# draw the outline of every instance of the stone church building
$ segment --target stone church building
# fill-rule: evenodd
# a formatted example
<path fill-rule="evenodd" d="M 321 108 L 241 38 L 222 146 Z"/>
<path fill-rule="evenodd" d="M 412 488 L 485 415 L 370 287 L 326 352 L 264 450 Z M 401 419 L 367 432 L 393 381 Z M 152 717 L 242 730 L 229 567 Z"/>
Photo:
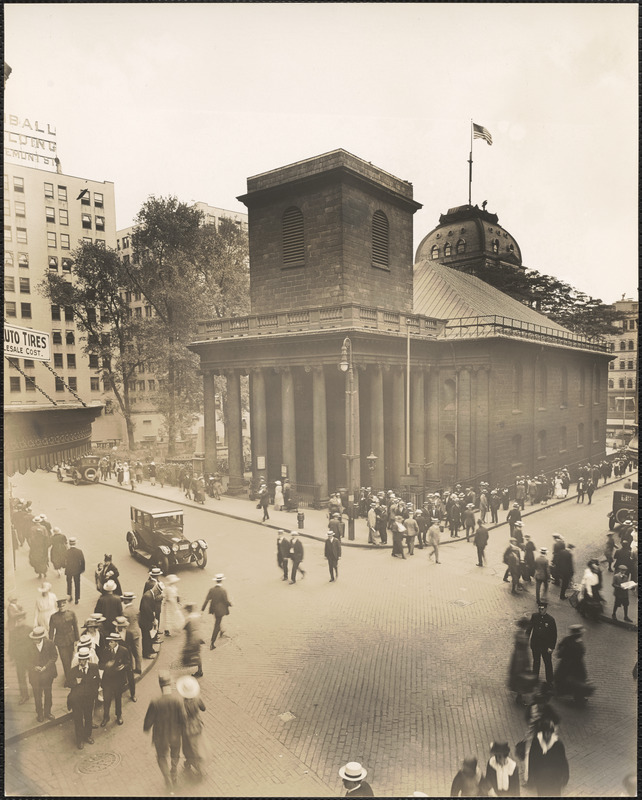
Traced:
<path fill-rule="evenodd" d="M 227 378 L 229 492 L 240 491 L 244 487 L 241 415 L 241 381 L 249 378 L 253 478 L 275 481 L 287 473 L 297 492 L 323 503 L 330 492 L 341 487 L 395 488 L 510 481 L 517 474 L 534 474 L 601 458 L 605 447 L 607 354 L 604 343 L 581 338 L 481 280 L 486 265 L 511 269 L 523 269 L 519 244 L 485 208 L 467 205 L 449 210 L 420 244 L 413 264 L 413 213 L 421 207 L 413 198 L 412 185 L 341 149 L 248 178 L 246 194 L 239 198 L 249 209 L 251 315 L 200 321 L 199 339 L 190 346 L 200 357 L 204 388 L 205 470 L 216 469 L 214 374 Z"/>

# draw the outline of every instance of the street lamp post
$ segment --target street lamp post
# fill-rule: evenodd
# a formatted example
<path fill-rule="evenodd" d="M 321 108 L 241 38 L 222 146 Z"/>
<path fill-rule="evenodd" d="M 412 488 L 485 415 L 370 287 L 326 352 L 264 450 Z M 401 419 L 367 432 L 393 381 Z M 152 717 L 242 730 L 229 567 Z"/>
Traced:
<path fill-rule="evenodd" d="M 346 374 L 346 452 L 344 456 L 346 460 L 346 477 L 348 496 L 348 540 L 355 540 L 354 519 L 354 496 L 353 461 L 359 458 L 359 454 L 355 453 L 355 428 L 354 377 L 352 357 L 352 342 L 347 336 L 343 342 L 341 349 L 341 359 L 338 366 L 340 370 Z"/>

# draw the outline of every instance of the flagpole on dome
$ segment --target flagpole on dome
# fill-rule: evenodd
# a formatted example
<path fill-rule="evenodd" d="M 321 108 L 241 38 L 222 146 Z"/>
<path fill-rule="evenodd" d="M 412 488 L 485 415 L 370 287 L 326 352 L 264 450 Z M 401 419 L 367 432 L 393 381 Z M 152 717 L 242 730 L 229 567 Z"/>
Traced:
<path fill-rule="evenodd" d="M 473 162 L 472 158 L 473 138 L 473 122 L 471 117 L 470 124 L 470 143 L 469 168 L 469 184 L 468 201 L 468 205 L 471 206 L 472 204 L 471 200 L 472 182 L 472 168 Z"/>

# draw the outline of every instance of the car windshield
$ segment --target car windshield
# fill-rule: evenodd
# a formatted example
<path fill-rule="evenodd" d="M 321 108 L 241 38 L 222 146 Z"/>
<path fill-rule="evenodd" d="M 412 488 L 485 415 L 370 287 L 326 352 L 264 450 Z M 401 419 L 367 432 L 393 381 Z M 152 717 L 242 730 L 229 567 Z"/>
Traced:
<path fill-rule="evenodd" d="M 172 516 L 165 516 L 158 518 L 153 518 L 153 526 L 156 530 L 173 527 L 180 528 L 182 527 L 182 517 L 178 515 L 174 515 Z"/>

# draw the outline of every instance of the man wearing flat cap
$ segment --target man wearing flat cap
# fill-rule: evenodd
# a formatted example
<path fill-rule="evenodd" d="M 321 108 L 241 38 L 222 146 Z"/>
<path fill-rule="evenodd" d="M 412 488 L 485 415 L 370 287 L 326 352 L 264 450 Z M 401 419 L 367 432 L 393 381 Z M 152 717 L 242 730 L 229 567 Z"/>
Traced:
<path fill-rule="evenodd" d="M 338 770 L 339 775 L 343 781 L 343 785 L 346 789 L 345 797 L 355 797 L 364 796 L 373 797 L 374 793 L 370 785 L 364 780 L 367 774 L 367 770 L 365 770 L 359 762 L 349 762 Z"/>
<path fill-rule="evenodd" d="M 541 659 L 544 661 L 546 678 L 546 682 L 551 685 L 553 681 L 552 654 L 555 648 L 557 640 L 557 630 L 556 623 L 553 617 L 547 613 L 548 603 L 542 599 L 538 603 L 538 611 L 532 615 L 525 632 L 530 633 L 530 645 L 533 656 L 533 672 L 538 679 L 539 677 Z"/>

